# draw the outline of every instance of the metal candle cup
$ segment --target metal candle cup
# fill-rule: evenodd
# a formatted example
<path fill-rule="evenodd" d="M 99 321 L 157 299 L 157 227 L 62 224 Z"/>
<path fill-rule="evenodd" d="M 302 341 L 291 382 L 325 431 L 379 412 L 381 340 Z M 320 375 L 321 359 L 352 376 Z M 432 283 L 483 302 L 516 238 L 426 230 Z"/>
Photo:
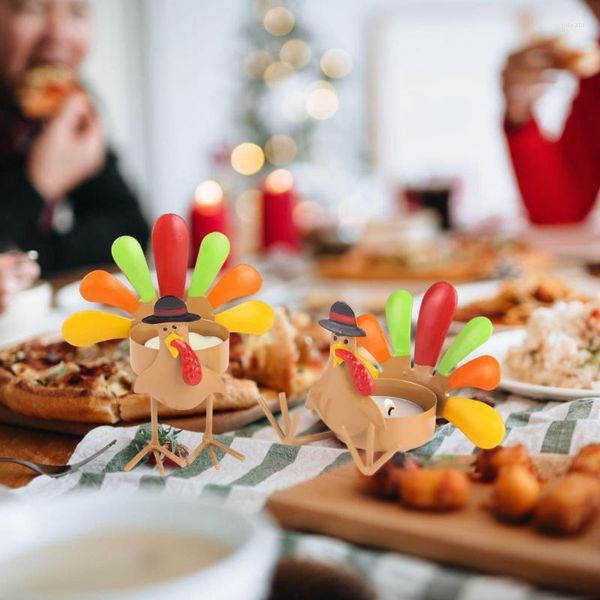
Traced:
<path fill-rule="evenodd" d="M 215 322 L 201 319 L 189 323 L 189 331 L 202 335 L 219 337 L 223 342 L 210 347 L 194 351 L 203 366 L 214 371 L 219 374 L 223 374 L 227 369 L 229 362 L 229 332 L 226 328 Z M 144 345 L 149 339 L 156 336 L 156 327 L 142 322 L 132 327 L 130 334 L 130 358 L 131 366 L 135 374 L 139 374 L 149 367 L 155 359 L 158 351 Z"/>

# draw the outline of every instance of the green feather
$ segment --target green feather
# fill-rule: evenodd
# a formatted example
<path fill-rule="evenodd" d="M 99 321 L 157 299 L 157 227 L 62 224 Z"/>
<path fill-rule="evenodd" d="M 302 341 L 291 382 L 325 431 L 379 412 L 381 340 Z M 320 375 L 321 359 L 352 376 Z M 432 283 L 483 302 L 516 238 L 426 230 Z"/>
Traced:
<path fill-rule="evenodd" d="M 491 337 L 493 330 L 492 322 L 486 317 L 479 316 L 470 320 L 456 337 L 441 359 L 437 371 L 441 374 L 447 376 L 455 366 L 473 351 L 485 343 Z"/>
<path fill-rule="evenodd" d="M 111 248 L 111 252 L 114 260 L 117 265 L 125 275 L 138 294 L 142 302 L 148 302 L 156 297 L 156 292 L 150 274 L 146 259 L 142 247 L 136 239 L 130 236 L 122 236 L 114 240 Z"/>
<path fill-rule="evenodd" d="M 201 242 L 195 266 L 191 284 L 188 293 L 188 297 L 198 297 L 205 296 L 229 255 L 230 249 L 230 243 L 228 238 L 223 234 L 219 232 L 210 232 Z"/>
<path fill-rule="evenodd" d="M 390 340 L 395 356 L 410 356 L 411 348 L 411 330 L 412 308 L 413 299 L 410 293 L 405 290 L 400 290 L 392 293 L 388 298 L 385 309 L 387 326 L 390 334 Z"/>

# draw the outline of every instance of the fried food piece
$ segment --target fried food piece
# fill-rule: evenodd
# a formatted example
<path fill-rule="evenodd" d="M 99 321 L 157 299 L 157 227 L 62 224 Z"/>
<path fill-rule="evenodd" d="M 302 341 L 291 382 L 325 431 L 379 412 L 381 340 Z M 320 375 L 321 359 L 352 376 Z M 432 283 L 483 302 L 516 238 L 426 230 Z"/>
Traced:
<path fill-rule="evenodd" d="M 470 483 L 466 474 L 456 469 L 448 468 L 427 468 L 414 470 L 404 469 L 398 475 L 400 501 L 406 506 L 418 509 L 442 511 L 456 510 L 464 506 L 469 497 Z"/>
<path fill-rule="evenodd" d="M 530 456 L 526 448 L 521 443 L 513 446 L 505 447 L 500 446 L 489 450 L 480 450 L 477 455 L 475 463 L 475 473 L 478 480 L 482 482 L 487 483 L 495 481 L 500 471 L 503 467 L 520 465 L 527 469 L 529 472 L 533 473 L 533 464 Z"/>
<path fill-rule="evenodd" d="M 75 92 L 81 90 L 80 84 L 76 81 L 74 73 L 69 69 L 60 65 L 45 64 L 31 69 L 25 73 L 16 90 L 16 99 L 24 115 L 33 119 L 44 119 L 54 116 L 60 109 L 67 98 Z"/>
<path fill-rule="evenodd" d="M 359 473 L 362 483 L 363 489 L 368 493 L 383 499 L 394 500 L 398 498 L 399 486 L 399 475 L 402 470 L 414 470 L 422 468 L 417 460 L 403 453 L 399 452 L 394 455 L 386 464 L 373 475 L 367 476 Z"/>
<path fill-rule="evenodd" d="M 600 443 L 590 444 L 582 448 L 574 458 L 569 468 L 569 473 L 583 473 L 598 477 L 600 478 Z"/>
<path fill-rule="evenodd" d="M 600 507 L 600 481 L 588 475 L 580 473 L 570 473 L 563 478 L 555 481 L 546 488 L 537 507 L 535 515 L 535 523 L 537 528 L 547 533 L 558 535 L 570 535 L 578 533 L 594 519 Z"/>
<path fill-rule="evenodd" d="M 508 521 L 522 521 L 529 517 L 533 512 L 538 502 L 540 495 L 540 484 L 529 468 L 518 464 L 503 467 L 496 480 L 493 491 L 493 511 L 500 519 Z"/>

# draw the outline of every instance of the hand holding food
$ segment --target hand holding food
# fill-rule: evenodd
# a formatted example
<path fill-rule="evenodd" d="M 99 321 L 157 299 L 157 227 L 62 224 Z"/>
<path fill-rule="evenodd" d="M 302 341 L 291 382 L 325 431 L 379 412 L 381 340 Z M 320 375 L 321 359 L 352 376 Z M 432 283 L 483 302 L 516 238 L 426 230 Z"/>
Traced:
<path fill-rule="evenodd" d="M 27 117 L 33 119 L 49 119 L 58 113 L 68 97 L 82 89 L 76 79 L 74 71 L 64 66 L 52 64 L 44 64 L 26 71 L 17 86 L 15 96 L 23 114 Z"/>
<path fill-rule="evenodd" d="M 40 275 L 40 268 L 36 262 L 23 253 L 10 252 L 8 253 L 0 254 L 0 314 L 7 309 L 15 294 L 30 287 Z"/>
<path fill-rule="evenodd" d="M 100 121 L 89 100 L 85 95 L 79 93 L 71 96 L 67 99 L 57 115 L 49 120 L 33 144 L 28 157 L 27 173 L 31 182 L 46 199 L 59 199 L 67 194 L 72 189 L 98 172 L 102 166 L 105 158 L 105 141 Z"/>
<path fill-rule="evenodd" d="M 600 71 L 600 49 L 580 50 L 571 48 L 561 37 L 545 37 L 537 39 L 509 56 L 502 74 L 502 83 L 505 100 L 507 122 L 513 126 L 520 126 L 529 121 L 535 102 L 542 97 L 554 79 L 556 70 L 566 70 L 578 77 L 590 77 Z"/>

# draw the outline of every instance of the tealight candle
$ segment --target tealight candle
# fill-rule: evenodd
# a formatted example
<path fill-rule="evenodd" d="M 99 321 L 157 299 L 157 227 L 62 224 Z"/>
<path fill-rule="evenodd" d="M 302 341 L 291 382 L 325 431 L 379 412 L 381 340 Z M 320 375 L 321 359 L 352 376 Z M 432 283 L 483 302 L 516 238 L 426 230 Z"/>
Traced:
<path fill-rule="evenodd" d="M 195 332 L 189 332 L 189 344 L 193 350 L 201 350 L 216 346 L 224 341 L 217 336 L 206 335 L 202 335 Z M 143 345 L 146 347 L 157 350 L 160 348 L 160 338 L 156 336 L 147 340 Z"/>
<path fill-rule="evenodd" d="M 294 221 L 294 209 L 296 202 L 296 197 L 294 187 L 294 178 L 288 170 L 279 169 L 269 174 L 265 181 L 262 196 L 262 246 L 265 250 L 273 246 L 284 247 L 288 250 L 297 251 L 299 244 L 298 233 Z"/>
<path fill-rule="evenodd" d="M 405 417 L 418 415 L 423 412 L 423 408 L 419 405 L 412 401 L 402 398 L 383 396 L 372 396 L 386 417 Z"/>
<path fill-rule="evenodd" d="M 196 189 L 190 217 L 191 221 L 192 246 L 191 259 L 197 256 L 198 249 L 203 238 L 208 234 L 216 231 L 228 235 L 229 224 L 226 204 L 222 188 L 219 183 L 213 180 L 206 180 L 198 185 Z"/>

